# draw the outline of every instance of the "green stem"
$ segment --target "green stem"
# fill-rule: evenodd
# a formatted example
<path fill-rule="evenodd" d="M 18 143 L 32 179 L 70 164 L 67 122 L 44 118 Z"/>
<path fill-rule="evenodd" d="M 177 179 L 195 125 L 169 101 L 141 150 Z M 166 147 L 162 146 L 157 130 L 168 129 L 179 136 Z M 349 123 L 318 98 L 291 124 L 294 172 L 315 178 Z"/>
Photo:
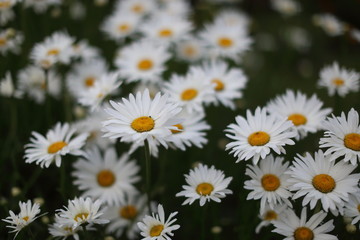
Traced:
<path fill-rule="evenodd" d="M 66 173 L 65 160 L 64 162 L 62 158 L 62 163 L 60 169 L 61 167 L 60 172 L 60 193 L 64 200 L 65 201 L 67 201 L 66 192 Z"/>
<path fill-rule="evenodd" d="M 204 240 L 206 239 L 206 215 L 208 206 L 208 202 L 207 204 L 204 204 L 206 205 L 202 207 L 202 212 L 201 227 L 201 239 Z"/>
<path fill-rule="evenodd" d="M 150 213 L 151 211 L 150 203 L 151 201 L 151 193 L 150 189 L 151 179 L 151 162 L 150 149 L 149 144 L 147 138 L 144 142 L 145 154 L 145 161 L 146 175 L 145 180 L 146 178 L 146 184 L 147 202 L 149 210 Z"/>
<path fill-rule="evenodd" d="M 31 240 L 35 239 L 34 235 L 31 230 L 29 225 L 27 228 L 27 232 L 30 240 Z"/>

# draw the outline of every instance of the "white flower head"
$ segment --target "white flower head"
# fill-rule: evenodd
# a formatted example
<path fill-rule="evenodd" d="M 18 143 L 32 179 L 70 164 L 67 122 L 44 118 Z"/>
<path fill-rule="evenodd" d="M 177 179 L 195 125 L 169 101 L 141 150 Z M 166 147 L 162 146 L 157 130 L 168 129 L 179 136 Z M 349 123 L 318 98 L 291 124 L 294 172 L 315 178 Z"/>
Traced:
<path fill-rule="evenodd" d="M 296 14 L 301 11 L 301 6 L 297 1 L 291 0 L 271 0 L 270 2 L 272 6 L 272 8 L 280 13 L 285 16 L 292 16 Z"/>
<path fill-rule="evenodd" d="M 20 52 L 20 46 L 23 42 L 24 38 L 23 34 L 20 32 L 11 28 L 9 28 L 2 31 L 0 31 L 0 53 L 1 55 L 5 55 L 9 52 L 11 52 L 17 54 Z"/>
<path fill-rule="evenodd" d="M 345 206 L 344 216 L 352 219 L 351 224 L 355 225 L 356 224 L 360 221 L 360 188 L 359 191 L 356 192 L 350 195 L 348 203 Z M 360 225 L 359 223 L 359 227 L 360 229 Z"/>
<path fill-rule="evenodd" d="M 13 82 L 11 75 L 10 71 L 6 72 L 4 79 L 1 79 L 0 82 L 0 95 L 6 97 L 12 97 L 14 95 L 15 91 L 14 85 Z"/>
<path fill-rule="evenodd" d="M 151 13 L 156 9 L 157 9 L 157 5 L 155 1 L 153 0 L 119 0 L 116 6 L 116 10 L 121 12 L 130 13 L 138 16 L 141 17 Z"/>
<path fill-rule="evenodd" d="M 191 62 L 195 62 L 200 60 L 205 56 L 206 52 L 205 47 L 203 41 L 200 40 L 194 37 L 189 37 L 189 38 L 182 40 L 181 40 L 176 43 L 176 51 L 177 57 L 183 60 Z"/>
<path fill-rule="evenodd" d="M 73 229 L 71 224 L 69 225 L 65 225 L 58 222 L 61 222 L 61 219 L 58 214 L 55 214 L 55 223 L 49 226 L 49 233 L 54 237 L 61 237 L 64 239 L 71 236 L 76 240 L 80 240 L 78 233 L 78 231 L 82 228 L 78 227 L 74 229 Z M 89 229 L 88 225 L 86 228 Z"/>
<path fill-rule="evenodd" d="M 261 219 L 260 225 L 259 223 L 254 231 L 258 234 L 262 228 L 274 223 L 274 221 L 278 221 L 284 217 L 287 209 L 288 209 L 288 206 L 286 205 L 276 205 L 271 208 L 270 206 L 266 204 L 263 213 L 262 213 L 259 214 L 259 218 Z"/>
<path fill-rule="evenodd" d="M 21 2 L 21 0 L 0 0 L 0 26 L 7 24 L 9 21 L 14 19 L 15 15 L 15 14 L 12 8 L 18 3 L 16 2 Z"/>
<path fill-rule="evenodd" d="M 339 36 L 343 34 L 344 34 L 346 28 L 344 23 L 342 22 L 337 18 L 333 15 L 329 14 L 317 14 L 319 15 L 315 15 L 313 19 L 315 24 L 316 25 L 322 28 L 328 35 L 332 37 Z"/>

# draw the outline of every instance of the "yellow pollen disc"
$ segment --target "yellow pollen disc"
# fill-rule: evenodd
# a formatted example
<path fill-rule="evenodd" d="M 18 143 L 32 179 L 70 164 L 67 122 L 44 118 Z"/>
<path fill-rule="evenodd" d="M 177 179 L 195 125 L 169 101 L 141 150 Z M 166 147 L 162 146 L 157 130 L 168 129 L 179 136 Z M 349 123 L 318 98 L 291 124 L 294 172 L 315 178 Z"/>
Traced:
<path fill-rule="evenodd" d="M 275 220 L 277 219 L 277 213 L 275 211 L 271 210 L 270 210 L 266 212 L 264 219 L 268 221 Z"/>
<path fill-rule="evenodd" d="M 10 7 L 10 1 L 2 1 L 4 2 L 0 2 L 0 8 L 6 8 Z"/>
<path fill-rule="evenodd" d="M 196 53 L 197 52 L 195 48 L 191 46 L 187 46 L 184 50 L 184 54 L 187 56 L 191 56 L 190 57 L 195 55 Z"/>
<path fill-rule="evenodd" d="M 335 188 L 336 184 L 335 180 L 329 175 L 325 174 L 318 174 L 312 179 L 312 183 L 314 187 L 314 188 L 323 193 L 327 193 L 331 192 Z"/>
<path fill-rule="evenodd" d="M 261 131 L 257 131 L 259 132 L 252 133 L 248 138 L 248 141 L 250 145 L 255 146 L 262 146 L 266 144 L 270 141 L 270 135 L 265 132 Z"/>
<path fill-rule="evenodd" d="M 225 85 L 224 84 L 220 79 L 214 79 L 213 78 L 212 83 L 215 83 L 216 84 L 214 89 L 216 90 L 214 91 L 221 91 L 223 90 Z"/>
<path fill-rule="evenodd" d="M 360 203 L 357 207 L 359 214 L 360 212 Z"/>
<path fill-rule="evenodd" d="M 108 170 L 101 170 L 97 175 L 97 181 L 100 186 L 105 187 L 109 187 L 113 185 L 116 179 L 116 178 L 112 171 Z"/>
<path fill-rule="evenodd" d="M 142 70 L 143 71 L 147 71 L 153 68 L 153 64 L 154 65 L 152 60 L 148 59 L 144 59 L 140 61 L 139 61 L 138 65 L 138 69 Z"/>
<path fill-rule="evenodd" d="M 118 31 L 121 32 L 128 32 L 130 28 L 131 27 L 127 24 L 120 24 L 118 27 Z"/>
<path fill-rule="evenodd" d="M 90 76 L 91 77 L 87 77 L 84 81 L 85 86 L 88 87 L 92 87 L 94 84 L 96 80 L 95 78 Z"/>
<path fill-rule="evenodd" d="M 77 222 L 87 219 L 88 215 L 90 214 L 83 212 L 78 214 L 74 217 L 75 222 L 76 221 Z"/>
<path fill-rule="evenodd" d="M 360 151 L 360 134 L 356 133 L 352 133 L 345 135 L 344 139 L 344 143 L 345 147 L 346 147 L 355 151 Z"/>
<path fill-rule="evenodd" d="M 46 82 L 45 81 L 40 84 L 40 88 L 43 90 L 46 90 Z"/>
<path fill-rule="evenodd" d="M 314 234 L 312 230 L 306 227 L 298 227 L 294 232 L 294 240 L 313 240 L 314 238 Z"/>
<path fill-rule="evenodd" d="M 159 34 L 160 37 L 165 37 L 163 38 L 170 37 L 174 34 L 173 33 L 172 30 L 167 28 L 160 30 L 158 34 Z"/>
<path fill-rule="evenodd" d="M 279 188 L 280 184 L 280 180 L 276 175 L 270 174 L 266 174 L 262 177 L 261 181 L 262 187 L 267 191 L 275 191 Z"/>
<path fill-rule="evenodd" d="M 56 48 L 48 50 L 47 55 L 50 56 L 54 56 L 59 54 L 61 52 L 57 49 Z"/>
<path fill-rule="evenodd" d="M 0 38 L 0 47 L 1 47 L 5 45 L 6 45 L 7 40 L 4 38 Z"/>
<path fill-rule="evenodd" d="M 164 228 L 164 226 L 162 225 L 157 225 L 153 226 L 150 230 L 150 235 L 151 237 L 160 236 L 160 235 L 162 232 Z"/>
<path fill-rule="evenodd" d="M 69 227 L 67 226 L 63 228 L 66 232 L 71 232 L 72 234 L 73 230 L 72 227 Z"/>
<path fill-rule="evenodd" d="M 233 40 L 229 38 L 225 37 L 221 37 L 223 38 L 219 38 L 218 41 L 218 45 L 224 48 L 227 48 L 232 46 L 233 44 Z"/>
<path fill-rule="evenodd" d="M 26 216 L 22 218 L 23 220 L 28 221 L 30 219 L 28 218 L 30 217 Z"/>
<path fill-rule="evenodd" d="M 179 130 L 172 130 L 170 131 L 174 134 L 182 132 L 183 131 L 179 131 L 182 130 L 183 130 L 183 126 L 180 124 L 175 124 L 177 125 L 173 125 L 179 129 Z"/>
<path fill-rule="evenodd" d="M 48 153 L 53 154 L 59 151 L 64 147 L 67 146 L 67 143 L 62 141 L 58 141 L 60 142 L 56 142 L 52 144 L 48 147 Z"/>
<path fill-rule="evenodd" d="M 128 205 L 126 206 L 121 208 L 120 211 L 120 216 L 126 219 L 132 220 L 133 218 L 134 220 L 137 215 L 137 209 L 132 205 Z"/>
<path fill-rule="evenodd" d="M 296 114 L 292 114 L 288 116 L 288 120 L 292 121 L 295 126 L 303 125 L 307 123 L 307 119 L 304 115 L 295 113 Z"/>
<path fill-rule="evenodd" d="M 185 90 L 184 90 L 181 95 L 181 99 L 184 101 L 189 101 L 193 99 L 197 96 L 198 92 L 196 89 L 190 88 Z"/>
<path fill-rule="evenodd" d="M 131 123 L 131 126 L 135 131 L 140 132 L 145 132 L 150 131 L 154 128 L 155 124 L 154 120 L 150 117 L 144 116 L 136 119 Z"/>
<path fill-rule="evenodd" d="M 345 84 L 343 83 L 345 83 L 343 79 L 339 78 L 335 78 L 335 80 L 334 78 L 332 82 L 335 86 L 339 87 L 343 85 Z"/>
<path fill-rule="evenodd" d="M 132 11 L 136 13 L 142 13 L 144 9 L 142 5 L 138 4 L 137 4 L 132 7 Z"/>
<path fill-rule="evenodd" d="M 199 184 L 196 188 L 196 192 L 200 195 L 206 196 L 211 194 L 211 193 L 214 189 L 213 185 L 209 183 L 204 182 L 204 183 Z"/>

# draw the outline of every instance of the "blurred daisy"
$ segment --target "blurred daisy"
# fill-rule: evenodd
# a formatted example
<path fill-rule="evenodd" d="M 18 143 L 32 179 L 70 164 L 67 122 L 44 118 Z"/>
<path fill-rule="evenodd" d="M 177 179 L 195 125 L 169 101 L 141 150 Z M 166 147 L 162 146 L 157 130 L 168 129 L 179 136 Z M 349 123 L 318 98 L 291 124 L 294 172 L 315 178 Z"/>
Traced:
<path fill-rule="evenodd" d="M 356 224 L 360 221 L 360 191 L 358 191 L 353 194 L 350 195 L 349 200 L 347 203 L 346 202 L 344 216 L 347 217 L 351 218 L 352 220 L 351 224 L 355 225 Z M 360 229 L 360 224 L 359 227 Z"/>
<path fill-rule="evenodd" d="M 357 167 L 341 161 L 337 163 L 329 161 L 329 157 L 324 156 L 323 152 L 321 151 L 316 152 L 314 158 L 308 153 L 306 153 L 305 157 L 298 155 L 287 173 L 292 177 L 289 180 L 291 191 L 296 191 L 292 199 L 297 199 L 304 196 L 302 203 L 303 206 L 310 205 L 310 209 L 314 209 L 320 199 L 322 208 L 327 212 L 330 210 L 333 214 L 337 216 L 339 211 L 342 216 L 343 214 L 343 208 L 346 202 L 349 198 L 349 193 L 357 192 L 358 188 L 357 186 L 360 174 L 351 174 Z"/>
<path fill-rule="evenodd" d="M 32 136 L 30 139 L 31 143 L 25 145 L 25 154 L 24 158 L 26 163 L 30 163 L 34 162 L 42 167 L 49 167 L 51 163 L 55 161 L 56 166 L 60 168 L 62 156 L 69 154 L 78 156 L 83 154 L 83 151 L 79 149 L 84 145 L 88 134 L 81 134 L 75 137 L 74 138 L 75 129 L 71 127 L 68 123 L 63 124 L 57 123 L 54 128 L 48 131 L 45 137 L 40 134 L 36 132 L 32 132 Z"/>
<path fill-rule="evenodd" d="M 95 58 L 100 58 L 100 53 L 98 48 L 91 46 L 88 44 L 87 40 L 82 40 L 78 42 L 73 44 L 71 47 L 71 53 L 72 57 L 85 61 L 88 61 Z"/>
<path fill-rule="evenodd" d="M 27 95 L 37 103 L 40 104 L 44 103 L 47 92 L 51 96 L 55 97 L 55 98 L 59 97 L 61 89 L 61 79 L 54 71 L 50 70 L 46 72 L 41 68 L 36 66 L 29 66 L 19 72 L 18 77 L 18 91 L 23 94 Z"/>
<path fill-rule="evenodd" d="M 12 74 L 8 71 L 7 71 L 4 78 L 0 80 L 0 96 L 6 97 L 10 97 L 14 96 L 15 92 L 15 90 L 13 82 L 11 75 Z"/>
<path fill-rule="evenodd" d="M 322 108 L 323 104 L 314 93 L 311 98 L 307 98 L 307 96 L 299 91 L 295 93 L 295 92 L 291 90 L 287 90 L 285 94 L 278 96 L 267 104 L 267 109 L 269 114 L 277 116 L 282 119 L 285 118 L 293 122 L 294 126 L 298 133 L 297 139 L 302 138 L 306 136 L 308 132 L 313 133 L 317 132 L 318 130 L 322 128 L 322 122 L 328 114 L 332 111 L 331 108 Z"/>
<path fill-rule="evenodd" d="M 104 137 L 115 138 L 120 138 L 120 141 L 131 142 L 144 142 L 146 139 L 149 142 L 158 141 L 167 148 L 167 144 L 165 139 L 171 135 L 171 130 L 176 130 L 177 128 L 172 126 L 181 122 L 174 117 L 181 111 L 177 104 L 169 103 L 167 95 L 162 95 L 159 92 L 152 101 L 150 98 L 149 91 L 146 89 L 143 93 L 139 92 L 135 95 L 130 94 L 128 99 L 123 98 L 121 102 L 110 101 L 111 108 L 106 108 L 105 111 L 110 115 L 109 119 L 103 122 L 103 132 L 105 132 Z"/>
<path fill-rule="evenodd" d="M 60 5 L 61 4 L 61 0 L 24 0 L 25 7 L 30 7 L 34 9 L 34 10 L 37 14 L 41 14 L 45 12 L 50 6 Z"/>
<path fill-rule="evenodd" d="M 185 0 L 177 0 L 173 1 L 171 0 L 169 1 L 164 1 L 163 5 L 162 6 L 161 11 L 164 12 L 169 15 L 179 17 L 187 17 L 191 11 L 191 7 L 189 2 Z"/>
<path fill-rule="evenodd" d="M 185 174 L 185 180 L 188 185 L 184 185 L 182 186 L 184 190 L 176 194 L 177 198 L 183 196 L 187 198 L 183 203 L 183 205 L 187 204 L 191 205 L 194 201 L 199 200 L 200 206 L 203 206 L 206 202 L 210 202 L 210 200 L 217 202 L 221 202 L 221 198 L 225 198 L 226 194 L 232 194 L 232 191 L 227 188 L 232 179 L 232 177 L 225 178 L 223 171 L 215 169 L 214 165 L 209 168 L 207 165 L 206 165 L 200 164 L 195 168 L 190 170 L 189 175 Z"/>
<path fill-rule="evenodd" d="M 116 7 L 117 11 L 126 12 L 140 16 L 143 16 L 148 14 L 157 9 L 157 5 L 155 1 L 153 0 L 119 0 L 117 3 Z"/>
<path fill-rule="evenodd" d="M 170 57 L 170 56 L 165 47 L 159 44 L 149 41 L 142 40 L 134 43 L 130 45 L 123 48 L 120 55 L 115 61 L 116 66 L 119 68 L 119 73 L 121 77 L 125 78 L 127 82 L 139 81 L 140 80 L 144 82 L 157 82 L 161 78 L 161 74 L 165 71 L 165 63 Z"/>
<path fill-rule="evenodd" d="M 7 21 L 13 20 L 15 16 L 14 12 L 12 8 L 17 4 L 15 3 L 22 1 L 20 0 L 0 0 L 0 25 L 4 25 L 9 22 Z"/>
<path fill-rule="evenodd" d="M 84 191 L 82 195 L 84 197 L 90 196 L 93 199 L 99 199 L 108 205 L 116 205 L 125 200 L 125 194 L 128 193 L 135 192 L 136 188 L 132 185 L 141 179 L 136 175 L 139 171 L 139 168 L 133 160 L 129 160 L 129 156 L 125 154 L 118 158 L 114 148 L 107 148 L 102 156 L 98 148 L 94 148 L 87 151 L 85 157 L 78 160 L 73 165 L 75 170 L 71 175 L 75 178 L 74 183 L 80 190 Z"/>
<path fill-rule="evenodd" d="M 301 11 L 301 7 L 299 3 L 293 0 L 271 0 L 270 2 L 273 9 L 285 16 L 292 16 L 296 14 Z"/>
<path fill-rule="evenodd" d="M 245 30 L 247 29 L 250 23 L 250 20 L 248 16 L 242 12 L 237 11 L 239 10 L 230 9 L 226 9 L 219 12 L 219 13 L 214 20 L 215 24 L 225 24 L 225 25 L 243 28 Z"/>
<path fill-rule="evenodd" d="M 173 225 L 177 219 L 173 217 L 178 214 L 176 213 L 178 212 L 174 212 L 170 214 L 167 220 L 165 219 L 165 215 L 163 207 L 160 203 L 158 206 L 157 214 L 153 213 L 152 216 L 147 215 L 143 218 L 142 222 L 138 222 L 137 224 L 141 231 L 142 240 L 149 240 L 147 239 L 156 240 L 171 240 L 170 236 L 171 237 L 175 235 L 171 232 L 180 228 L 180 225 Z"/>
<path fill-rule="evenodd" d="M 350 35 L 353 39 L 359 43 L 360 43 L 360 30 L 358 29 L 351 29 L 350 31 Z"/>
<path fill-rule="evenodd" d="M 226 136 L 234 141 L 226 145 L 226 150 L 231 149 L 230 154 L 233 153 L 235 157 L 239 157 L 236 162 L 243 160 L 248 160 L 251 158 L 256 165 L 260 158 L 263 159 L 273 150 L 278 154 L 284 153 L 286 152 L 283 146 L 296 144 L 291 138 L 294 138 L 298 133 L 291 131 L 293 124 L 285 118 L 281 120 L 273 116 L 268 116 L 266 108 L 261 109 L 259 106 L 255 111 L 253 116 L 248 109 L 246 113 L 246 119 L 240 115 L 235 118 L 237 124 L 231 124 L 224 130 L 230 134 L 226 134 Z"/>
<path fill-rule="evenodd" d="M 336 93 L 343 97 L 350 92 L 358 92 L 360 83 L 359 85 L 360 74 L 352 70 L 348 70 L 339 66 L 337 62 L 334 62 L 331 66 L 327 66 L 322 69 L 320 73 L 320 79 L 317 84 L 321 87 L 324 87 L 328 89 L 328 93 L 331 97 Z"/>
<path fill-rule="evenodd" d="M 333 220 L 328 221 L 320 226 L 319 225 L 326 218 L 327 214 L 321 211 L 311 216 L 311 217 L 307 222 L 307 209 L 303 208 L 301 213 L 301 217 L 299 219 L 292 209 L 288 209 L 285 216 L 279 220 L 274 222 L 275 229 L 272 231 L 277 233 L 286 237 L 285 239 L 292 240 L 324 240 L 322 239 L 331 240 L 337 240 L 339 239 L 335 236 L 328 234 L 326 234 L 334 229 Z"/>
<path fill-rule="evenodd" d="M 20 45 L 23 43 L 24 37 L 22 33 L 11 28 L 9 28 L 2 31 L 0 31 L 0 53 L 1 55 L 5 55 L 9 52 L 11 52 L 15 54 L 19 54 L 20 52 Z"/>
<path fill-rule="evenodd" d="M 2 220 L 10 224 L 10 225 L 6 226 L 11 229 L 10 233 L 16 232 L 16 234 L 14 238 L 16 238 L 17 234 L 25 227 L 35 220 L 41 216 L 37 216 L 40 212 L 40 205 L 36 203 L 32 204 L 33 203 L 29 200 L 26 202 L 19 202 L 20 212 L 16 215 L 13 211 L 9 211 L 10 216 Z"/>
<path fill-rule="evenodd" d="M 215 96 L 214 101 L 215 105 L 221 104 L 232 109 L 235 109 L 235 105 L 233 101 L 242 97 L 242 90 L 244 89 L 247 82 L 247 78 L 241 69 L 231 69 L 226 62 L 222 61 L 213 61 L 203 64 L 202 69 L 206 75 L 209 82 L 213 84 L 215 92 Z"/>
<path fill-rule="evenodd" d="M 68 226 L 74 230 L 83 224 L 105 224 L 110 221 L 101 217 L 104 213 L 104 209 L 100 209 L 102 203 L 100 200 L 92 201 L 89 197 L 85 199 L 81 197 L 73 200 L 68 200 L 68 206 L 58 210 L 59 214 L 59 220 L 58 218 L 59 227 Z"/>
<path fill-rule="evenodd" d="M 78 227 L 74 229 L 73 230 L 72 225 L 64 225 L 60 223 L 61 219 L 59 216 L 60 215 L 55 214 L 55 223 L 49 226 L 49 232 L 54 238 L 58 237 L 62 237 L 62 239 L 66 239 L 66 238 L 71 236 L 76 240 L 80 240 L 78 233 L 78 231 L 82 228 Z"/>
<path fill-rule="evenodd" d="M 182 107 L 189 113 L 198 112 L 202 112 L 204 103 L 208 103 L 212 101 L 214 97 L 214 90 L 213 86 L 211 82 L 206 81 L 206 74 L 198 67 L 192 67 L 189 71 L 186 76 L 173 75 L 170 80 L 171 81 L 164 84 L 164 92 L 170 94 L 170 100 L 178 104 Z"/>
<path fill-rule="evenodd" d="M 205 48 L 203 43 L 204 42 L 199 40 L 196 38 L 192 38 L 190 37 L 186 39 L 178 41 L 176 44 L 176 51 L 177 57 L 178 57 L 183 60 L 191 62 L 197 61 L 204 57 L 205 53 Z"/>
<path fill-rule="evenodd" d="M 328 148 L 324 154 L 328 156 L 330 161 L 334 161 L 340 157 L 344 157 L 342 160 L 346 162 L 350 161 L 352 165 L 357 165 L 357 161 L 360 160 L 360 134 L 359 115 L 357 111 L 352 108 L 348 113 L 347 118 L 344 112 L 342 112 L 340 117 L 335 117 L 334 115 L 330 118 L 323 122 L 323 126 L 325 130 L 324 138 L 320 138 L 320 148 Z"/>
<path fill-rule="evenodd" d="M 344 23 L 337 19 L 334 15 L 328 14 L 318 14 L 313 17 L 314 24 L 322 28 L 328 35 L 333 37 L 335 36 L 339 36 L 343 34 L 344 34 L 346 28 Z"/>
<path fill-rule="evenodd" d="M 289 163 L 287 162 L 283 163 L 283 158 L 279 157 L 275 158 L 272 155 L 268 155 L 264 160 L 260 162 L 259 166 L 253 165 L 248 164 L 245 174 L 252 178 L 244 182 L 244 188 L 252 191 L 247 195 L 247 200 L 253 199 L 256 200 L 261 199 L 260 204 L 260 214 L 264 213 L 266 204 L 268 204 L 272 210 L 276 204 L 285 204 L 292 207 L 292 203 L 287 199 L 293 195 L 288 191 L 289 184 L 288 180 L 289 176 L 284 173 L 288 169 Z"/>
<path fill-rule="evenodd" d="M 285 214 L 288 207 L 287 205 L 276 205 L 272 208 L 271 208 L 267 205 L 265 205 L 264 211 L 258 216 L 261 220 L 261 223 L 256 226 L 255 232 L 258 234 L 260 232 L 261 228 L 268 226 L 274 223 L 274 221 L 278 221 L 283 218 Z"/>

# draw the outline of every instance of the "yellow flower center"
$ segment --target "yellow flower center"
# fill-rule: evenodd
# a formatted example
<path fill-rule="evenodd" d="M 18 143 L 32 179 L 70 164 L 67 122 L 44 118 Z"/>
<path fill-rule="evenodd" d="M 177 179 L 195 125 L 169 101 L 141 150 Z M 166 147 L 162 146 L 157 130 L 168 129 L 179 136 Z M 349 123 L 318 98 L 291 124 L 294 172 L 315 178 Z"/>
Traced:
<path fill-rule="evenodd" d="M 179 130 L 172 130 L 170 131 L 174 134 L 182 132 L 183 131 L 179 131 L 182 130 L 183 130 L 183 126 L 180 124 L 175 124 L 177 125 L 173 125 L 179 129 Z"/>
<path fill-rule="evenodd" d="M 104 169 L 106 170 L 101 170 L 97 175 L 97 181 L 100 186 L 105 187 L 109 187 L 113 185 L 116 179 L 116 177 L 112 171 L 108 170 Z"/>
<path fill-rule="evenodd" d="M 344 143 L 345 147 L 346 147 L 355 151 L 360 151 L 360 134 L 356 133 L 352 133 L 345 135 L 344 139 Z"/>
<path fill-rule="evenodd" d="M 40 63 L 43 68 L 47 69 L 52 65 L 50 61 L 48 60 L 42 60 Z"/>
<path fill-rule="evenodd" d="M 118 27 L 118 31 L 121 32 L 128 32 L 130 28 L 131 27 L 127 24 L 120 24 Z"/>
<path fill-rule="evenodd" d="M 197 96 L 198 92 L 197 90 L 193 88 L 189 88 L 189 89 L 184 90 L 181 95 L 181 99 L 184 101 L 189 101 L 193 99 Z"/>
<path fill-rule="evenodd" d="M 262 146 L 266 144 L 270 141 L 270 135 L 265 132 L 261 131 L 257 131 L 259 132 L 252 133 L 248 138 L 248 141 L 250 145 L 255 146 Z"/>
<path fill-rule="evenodd" d="M 159 34 L 159 36 L 164 38 L 171 37 L 173 35 L 173 31 L 171 29 L 167 28 L 160 30 L 158 34 Z"/>
<path fill-rule="evenodd" d="M 59 142 L 56 142 L 52 144 L 48 147 L 48 153 L 51 154 L 57 153 L 59 151 L 64 147 L 67 146 L 67 143 L 62 141 L 57 141 Z"/>
<path fill-rule="evenodd" d="M 153 237 L 160 236 L 160 235 L 162 232 L 164 228 L 164 226 L 160 224 L 161 225 L 156 225 L 151 228 L 150 231 L 150 236 Z"/>
<path fill-rule="evenodd" d="M 357 207 L 358 212 L 360 213 L 360 203 Z"/>
<path fill-rule="evenodd" d="M 7 41 L 6 38 L 0 38 L 0 47 L 4 46 L 4 44 L 5 46 Z"/>
<path fill-rule="evenodd" d="M 123 218 L 130 220 L 135 219 L 135 218 L 137 215 L 137 209 L 132 205 L 128 205 L 126 206 L 121 208 L 120 211 L 120 216 Z"/>
<path fill-rule="evenodd" d="M 131 10 L 136 13 L 142 13 L 144 11 L 144 7 L 140 4 L 135 4 L 132 8 Z"/>
<path fill-rule="evenodd" d="M 276 175 L 270 174 L 266 174 L 262 177 L 261 181 L 262 187 L 267 191 L 275 191 L 279 188 L 280 184 L 280 180 Z"/>
<path fill-rule="evenodd" d="M 314 235 L 313 231 L 306 227 L 300 227 L 296 229 L 294 233 L 294 240 L 312 240 L 314 239 Z"/>
<path fill-rule="evenodd" d="M 204 182 L 204 183 L 199 184 L 196 188 L 196 192 L 200 195 L 206 196 L 211 194 L 211 193 L 214 189 L 213 185 L 209 183 Z"/>
<path fill-rule="evenodd" d="M 90 76 L 91 77 L 87 77 L 84 81 L 85 86 L 88 87 L 92 87 L 94 84 L 96 80 L 94 77 Z"/>
<path fill-rule="evenodd" d="M 63 229 L 64 229 L 64 231 L 68 232 L 73 233 L 73 231 L 72 227 L 65 226 Z"/>
<path fill-rule="evenodd" d="M 131 123 L 131 126 L 135 131 L 140 132 L 145 132 L 150 131 L 154 128 L 155 124 L 154 120 L 150 117 L 144 116 L 136 119 Z"/>
<path fill-rule="evenodd" d="M 28 221 L 29 220 L 29 216 L 26 216 L 22 218 L 23 220 Z"/>
<path fill-rule="evenodd" d="M 89 213 L 83 212 L 79 213 L 74 217 L 75 222 L 76 221 L 77 222 L 87 219 L 88 215 L 89 215 Z"/>
<path fill-rule="evenodd" d="M 195 48 L 191 46 L 187 46 L 186 48 L 185 46 L 184 53 L 186 56 L 190 56 L 191 57 L 195 55 L 197 51 L 196 50 Z"/>
<path fill-rule="evenodd" d="M 233 44 L 233 40 L 229 38 L 225 37 L 221 37 L 223 38 L 219 38 L 218 41 L 218 45 L 224 48 L 227 48 L 232 46 Z"/>
<path fill-rule="evenodd" d="M 53 49 L 48 50 L 47 55 L 50 56 L 55 56 L 59 54 L 60 52 L 60 50 L 55 48 Z"/>
<path fill-rule="evenodd" d="M 143 71 L 147 71 L 151 69 L 152 69 L 154 64 L 152 60 L 148 59 L 144 59 L 140 61 L 139 61 L 138 65 L 138 69 L 142 70 Z"/>
<path fill-rule="evenodd" d="M 0 8 L 6 8 L 10 7 L 10 1 L 4 1 L 0 2 Z"/>
<path fill-rule="evenodd" d="M 339 78 L 334 78 L 336 79 L 333 79 L 332 83 L 337 87 L 343 86 L 345 82 L 343 79 Z"/>
<path fill-rule="evenodd" d="M 296 114 L 292 114 L 288 116 L 288 120 L 292 121 L 295 126 L 303 125 L 307 123 L 307 119 L 304 115 L 295 113 Z"/>
<path fill-rule="evenodd" d="M 264 219 L 268 221 L 275 220 L 277 219 L 277 213 L 275 211 L 271 210 L 270 210 L 266 212 Z"/>
<path fill-rule="evenodd" d="M 314 187 L 314 188 L 323 193 L 327 193 L 331 192 L 335 188 L 336 184 L 335 180 L 329 175 L 325 174 L 318 174 L 312 179 L 312 183 Z"/>
<path fill-rule="evenodd" d="M 221 91 L 223 90 L 225 85 L 224 84 L 220 79 L 214 79 L 213 78 L 212 83 L 215 83 L 216 84 L 214 89 L 216 90 L 214 91 Z"/>

